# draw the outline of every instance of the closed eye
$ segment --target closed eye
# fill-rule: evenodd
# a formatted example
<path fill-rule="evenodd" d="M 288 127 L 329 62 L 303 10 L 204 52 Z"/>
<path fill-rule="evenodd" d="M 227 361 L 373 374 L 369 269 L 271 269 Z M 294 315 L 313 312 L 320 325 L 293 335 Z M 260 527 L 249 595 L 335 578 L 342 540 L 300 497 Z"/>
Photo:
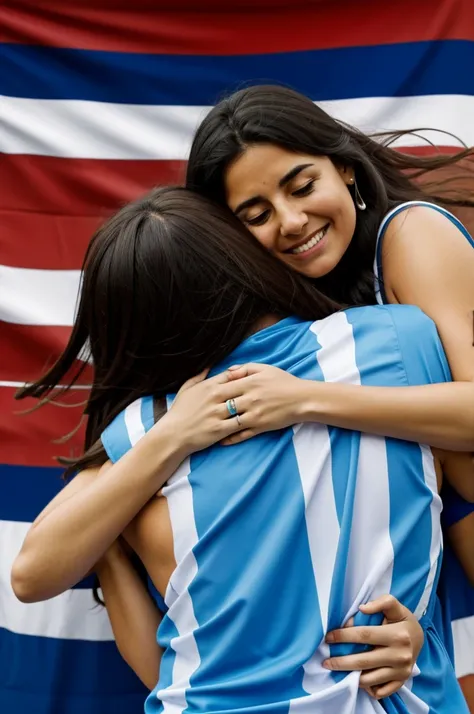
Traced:
<path fill-rule="evenodd" d="M 314 187 L 315 180 L 311 179 L 308 183 L 297 189 L 293 191 L 292 190 L 292 195 L 298 197 L 307 195 L 311 193 Z"/>
<path fill-rule="evenodd" d="M 268 218 L 270 211 L 266 210 L 254 217 L 246 219 L 245 222 L 249 225 L 255 226 L 259 226 L 264 224 Z"/>

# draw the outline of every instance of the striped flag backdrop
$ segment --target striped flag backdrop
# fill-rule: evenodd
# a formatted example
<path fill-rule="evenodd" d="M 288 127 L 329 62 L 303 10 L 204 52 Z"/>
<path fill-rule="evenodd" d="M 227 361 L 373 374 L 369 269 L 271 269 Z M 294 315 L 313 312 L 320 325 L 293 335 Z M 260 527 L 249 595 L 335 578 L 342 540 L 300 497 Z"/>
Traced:
<path fill-rule="evenodd" d="M 448 133 L 429 136 L 446 151 L 459 144 L 452 134 L 474 145 L 474 5 L 472 0 L 400 0 L 388 4 L 373 0 L 292 0 L 234 0 L 228 8 L 219 0 L 161 2 L 86 0 L 14 0 L 0 8 L 0 458 L 1 491 L 0 500 L 0 711 L 7 713 L 64 714 L 133 714 L 142 710 L 143 689 L 117 655 L 105 611 L 93 607 L 89 581 L 51 601 L 31 606 L 16 602 L 9 585 L 9 569 L 30 522 L 58 489 L 60 470 L 55 467 L 54 455 L 79 453 L 84 433 L 80 429 L 65 445 L 52 442 L 77 426 L 83 389 L 75 389 L 67 407 L 50 406 L 19 417 L 25 402 L 13 403 L 17 386 L 39 375 L 64 346 L 72 323 L 83 252 L 92 232 L 112 210 L 154 184 L 180 181 L 193 131 L 210 106 L 224 94 L 250 82 L 283 82 L 311 96 L 337 117 L 370 131 L 433 126 Z M 403 144 L 422 152 L 423 139 L 409 136 Z"/>

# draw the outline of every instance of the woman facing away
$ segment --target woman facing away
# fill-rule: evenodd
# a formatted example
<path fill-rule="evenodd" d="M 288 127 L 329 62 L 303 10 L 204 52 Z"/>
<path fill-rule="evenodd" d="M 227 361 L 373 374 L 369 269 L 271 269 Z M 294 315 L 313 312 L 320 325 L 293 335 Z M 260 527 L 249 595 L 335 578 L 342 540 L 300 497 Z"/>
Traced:
<path fill-rule="evenodd" d="M 144 584 L 116 542 L 120 534 L 139 557 L 168 608 L 157 634 L 163 652 L 159 679 L 145 710 L 267 711 L 308 710 L 335 714 L 377 712 L 460 714 L 465 709 L 449 659 L 431 622 L 441 549 L 436 463 L 427 447 L 311 424 L 264 435 L 230 449 L 215 444 L 239 428 L 238 393 L 245 380 L 229 380 L 228 368 L 235 359 L 253 359 L 286 369 L 311 384 L 313 380 L 404 382 L 408 374 L 421 384 L 449 380 L 449 371 L 433 322 L 414 307 L 370 307 L 344 311 L 246 236 L 241 224 L 215 205 L 182 189 L 163 189 L 123 209 L 94 237 L 86 258 L 78 312 L 69 344 L 56 365 L 37 383 L 24 389 L 23 394 L 50 398 L 88 341 L 94 365 L 94 382 L 87 405 L 86 455 L 72 466 L 80 472 L 34 522 L 11 572 L 14 590 L 25 602 L 52 597 L 78 581 L 96 564 L 120 650 L 146 682 L 156 683 L 161 653 L 154 636 L 161 617 Z M 368 669 L 363 687 L 380 684 L 377 673 L 396 625 L 367 627 L 369 615 L 384 608 L 389 620 L 407 612 L 393 600 L 363 604 L 389 589 L 421 617 L 425 640 L 408 686 L 379 703 L 360 687 L 359 674 L 348 669 Z M 346 656 L 343 673 L 323 667 L 332 641 L 376 643 L 375 651 Z M 214 376 L 191 380 L 173 397 L 184 380 L 212 363 Z M 353 615 L 365 626 L 335 633 L 332 639 L 327 631 L 342 626 Z M 374 361 L 373 334 L 384 334 L 386 350 Z M 385 661 L 385 682 L 392 679 L 389 661 Z"/>
<path fill-rule="evenodd" d="M 233 373 L 235 378 L 247 375 L 239 401 L 242 429 L 227 442 L 236 443 L 268 429 L 277 429 L 297 421 L 311 421 L 416 441 L 456 451 L 474 451 L 474 351 L 473 328 L 474 300 L 474 243 L 466 228 L 441 205 L 473 207 L 474 155 L 470 149 L 451 156 L 419 157 L 400 153 L 388 146 L 398 135 L 372 138 L 332 118 L 308 98 L 282 86 L 256 86 L 237 92 L 214 107 L 201 124 L 194 139 L 187 168 L 187 186 L 230 209 L 262 245 L 289 268 L 313 280 L 322 293 L 346 305 L 401 303 L 417 305 L 435 321 L 448 357 L 454 383 L 396 389 L 321 383 L 309 385 L 262 365 L 245 365 Z M 474 502 L 474 475 L 464 460 L 465 466 L 448 475 L 457 491 L 469 502 Z M 473 568 L 474 551 L 456 541 L 457 553 L 467 571 Z M 459 181 L 442 179 L 439 169 L 458 166 Z M 446 638 L 451 634 L 445 620 Z M 424 178 L 423 188 L 415 179 Z"/>

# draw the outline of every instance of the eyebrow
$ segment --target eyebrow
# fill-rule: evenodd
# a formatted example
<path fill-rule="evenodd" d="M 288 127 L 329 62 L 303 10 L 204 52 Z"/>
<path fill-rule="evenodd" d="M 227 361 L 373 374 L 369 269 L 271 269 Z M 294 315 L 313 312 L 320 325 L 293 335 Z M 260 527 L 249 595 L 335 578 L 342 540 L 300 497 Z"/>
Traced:
<path fill-rule="evenodd" d="M 281 178 L 278 183 L 279 188 L 283 188 L 285 186 L 294 178 L 306 168 L 313 166 L 311 162 L 305 164 L 301 164 L 294 167 Z M 265 200 L 262 196 L 258 195 L 245 200 L 239 204 L 233 212 L 237 215 L 247 208 L 249 208 Z"/>

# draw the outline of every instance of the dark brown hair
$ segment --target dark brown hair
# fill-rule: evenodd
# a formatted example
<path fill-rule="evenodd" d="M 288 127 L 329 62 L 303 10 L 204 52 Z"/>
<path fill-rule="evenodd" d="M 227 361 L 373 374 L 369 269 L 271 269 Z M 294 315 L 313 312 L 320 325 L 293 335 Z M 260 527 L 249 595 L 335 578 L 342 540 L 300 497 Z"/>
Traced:
<path fill-rule="evenodd" d="M 391 143 L 409 132 L 404 131 L 370 137 L 350 126 L 333 118 L 303 95 L 282 86 L 254 86 L 236 92 L 216 105 L 205 118 L 196 133 L 188 160 L 186 183 L 188 187 L 224 206 L 226 202 L 225 174 L 229 165 L 252 145 L 264 143 L 276 145 L 294 152 L 328 157 L 338 166 L 353 166 L 360 192 L 367 206 L 366 211 L 358 211 L 355 233 L 348 249 L 337 267 L 328 275 L 315 281 L 320 290 L 338 301 L 351 305 L 375 303 L 373 264 L 377 231 L 385 213 L 399 203 L 410 200 L 427 200 L 453 207 L 474 207 L 473 195 L 474 163 L 463 159 L 474 158 L 474 153 L 469 148 L 452 156 L 439 154 L 433 147 L 433 155 L 424 157 L 406 154 L 390 148 Z M 448 179 L 444 173 L 437 170 L 456 165 L 458 173 Z M 469 187 L 464 181 L 470 179 Z"/>
<path fill-rule="evenodd" d="M 216 204 L 183 188 L 160 188 L 121 209 L 93 237 L 85 257 L 78 309 L 69 342 L 59 359 L 42 378 L 18 391 L 17 398 L 32 396 L 49 402 L 65 392 L 57 387 L 68 376 L 80 353 L 87 349 L 92 357 L 93 383 L 85 409 L 87 424 L 84 456 L 70 464 L 69 471 L 104 463 L 106 456 L 99 440 L 102 431 L 127 405 L 142 396 L 151 394 L 158 398 L 177 390 L 185 380 L 218 362 L 242 341 L 258 319 L 271 313 L 281 316 L 293 314 L 309 320 L 325 317 L 338 309 L 338 304 L 319 293 L 310 281 L 294 273 L 260 246 L 237 219 Z M 67 390 L 77 377 L 77 372 L 66 385 Z"/>

